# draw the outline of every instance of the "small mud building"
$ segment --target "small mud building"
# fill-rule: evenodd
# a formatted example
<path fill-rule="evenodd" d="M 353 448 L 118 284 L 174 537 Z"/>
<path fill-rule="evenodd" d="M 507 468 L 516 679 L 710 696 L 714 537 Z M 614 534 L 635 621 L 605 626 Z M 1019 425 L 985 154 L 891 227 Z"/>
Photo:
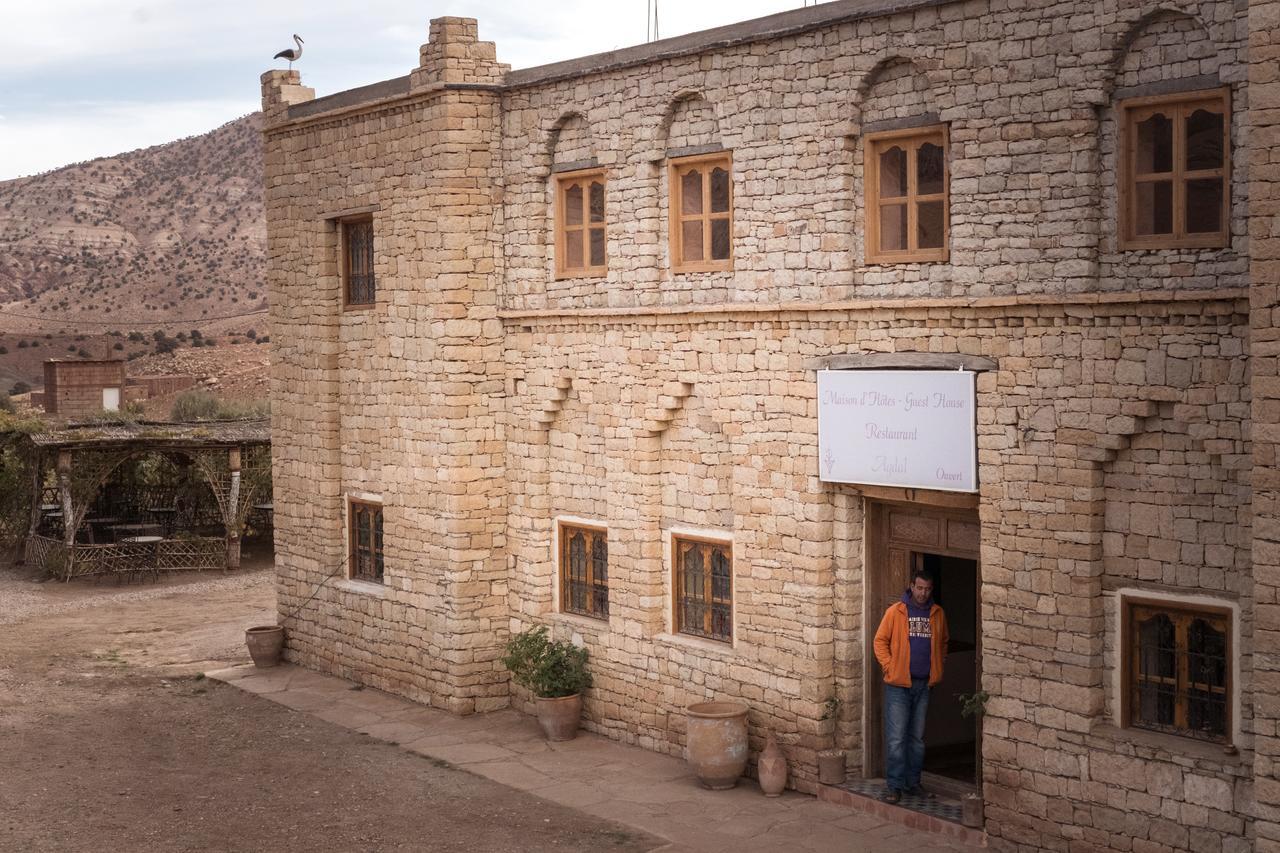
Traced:
<path fill-rule="evenodd" d="M 272 329 L 275 502 L 280 601 L 293 660 L 464 714 L 505 706 L 512 695 L 498 656 L 509 632 L 542 622 L 590 647 L 596 681 L 585 705 L 589 729 L 666 753 L 682 749 L 685 705 L 712 697 L 748 702 L 754 741 L 778 731 L 799 788 L 814 789 L 814 753 L 835 740 L 860 776 L 881 773 L 880 685 L 869 645 L 880 615 L 918 564 L 935 568 L 954 630 L 948 684 L 933 697 L 935 771 L 979 780 L 996 850 L 1280 851 L 1280 507 L 1277 309 L 1280 305 L 1280 1 L 1050 2 L 848 0 L 536 69 L 509 70 L 469 19 L 439 18 L 409 75 L 319 99 L 289 70 L 263 75 Z M 827 428 L 827 406 L 900 395 L 947 372 L 966 375 L 968 419 L 941 433 L 926 409 L 859 431 Z M 980 731 L 959 715 L 956 693 L 989 693 Z M 954 461 L 913 469 L 916 452 L 950 444 Z M 823 714 L 831 696 L 843 700 L 835 727 Z"/>

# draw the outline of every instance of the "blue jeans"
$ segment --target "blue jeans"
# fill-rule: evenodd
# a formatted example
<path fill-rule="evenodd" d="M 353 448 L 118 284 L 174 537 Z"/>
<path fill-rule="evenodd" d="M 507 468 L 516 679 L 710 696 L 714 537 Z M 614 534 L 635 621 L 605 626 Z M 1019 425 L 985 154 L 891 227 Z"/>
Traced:
<path fill-rule="evenodd" d="M 929 695 L 928 679 L 913 679 L 911 688 L 906 688 L 888 684 L 884 684 L 884 724 L 886 767 L 886 786 L 893 790 L 904 790 L 920 785 L 920 776 L 925 753 L 924 734 Z"/>

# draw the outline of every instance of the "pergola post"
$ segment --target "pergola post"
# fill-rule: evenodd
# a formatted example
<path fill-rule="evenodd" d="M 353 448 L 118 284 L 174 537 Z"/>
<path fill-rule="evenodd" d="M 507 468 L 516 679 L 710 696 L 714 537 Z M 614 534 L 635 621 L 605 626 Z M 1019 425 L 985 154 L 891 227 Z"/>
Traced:
<path fill-rule="evenodd" d="M 43 516 L 42 509 L 44 461 L 44 455 L 37 450 L 33 454 L 31 488 L 32 501 L 26 542 L 30 543 L 37 534 Z M 32 546 L 28 545 L 23 554 L 23 563 L 26 563 L 26 550 Z"/>
<path fill-rule="evenodd" d="M 228 454 L 230 478 L 228 499 L 225 508 L 224 526 L 226 531 L 226 564 L 229 571 L 240 568 L 241 548 L 241 539 L 239 526 L 240 516 L 239 507 L 241 468 L 241 449 L 237 446 L 229 449 Z"/>
<path fill-rule="evenodd" d="M 58 452 L 56 467 L 57 469 L 60 498 L 63 513 L 64 541 L 66 548 L 66 578 L 70 579 L 74 571 L 76 521 L 73 511 L 73 505 L 71 481 L 72 459 L 72 451 L 63 449 Z"/>

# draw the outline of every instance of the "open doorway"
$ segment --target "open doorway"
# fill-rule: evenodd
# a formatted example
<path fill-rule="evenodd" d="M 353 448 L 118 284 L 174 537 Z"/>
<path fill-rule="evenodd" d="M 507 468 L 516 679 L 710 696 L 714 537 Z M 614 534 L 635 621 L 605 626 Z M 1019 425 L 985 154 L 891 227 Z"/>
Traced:
<path fill-rule="evenodd" d="M 886 608 L 900 599 L 917 567 L 930 569 L 935 577 L 935 599 L 947 613 L 950 640 L 944 678 L 931 692 L 925 735 L 926 753 L 925 765 L 926 785 L 957 796 L 975 785 L 979 775 L 981 750 L 979 719 L 961 716 L 959 695 L 974 693 L 981 682 L 980 585 L 979 554 L 980 530 L 975 507 L 948 507 L 868 501 L 866 506 L 865 603 L 867 665 L 864 684 L 864 777 L 872 779 L 884 776 L 883 723 L 883 682 L 872 646 L 874 635 Z"/>
<path fill-rule="evenodd" d="M 935 577 L 934 599 L 943 609 L 947 617 L 949 636 L 947 662 L 942 681 L 932 689 L 925 733 L 926 752 L 924 771 L 971 784 L 976 784 L 978 737 L 978 720 L 962 716 L 959 696 L 976 692 L 978 663 L 977 654 L 977 564 L 976 560 L 917 551 L 913 556 L 920 565 Z"/>

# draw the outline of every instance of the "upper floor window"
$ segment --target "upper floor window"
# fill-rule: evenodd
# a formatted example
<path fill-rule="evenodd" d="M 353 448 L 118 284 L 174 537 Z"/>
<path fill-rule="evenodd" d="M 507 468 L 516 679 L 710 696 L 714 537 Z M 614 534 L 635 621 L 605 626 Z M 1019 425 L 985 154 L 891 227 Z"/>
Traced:
<path fill-rule="evenodd" d="M 1229 244 L 1229 112 L 1228 89 L 1128 100 L 1119 103 L 1122 136 L 1119 202 L 1123 249 L 1221 247 Z"/>
<path fill-rule="evenodd" d="M 725 152 L 677 159 L 671 162 L 669 176 L 671 190 L 670 207 L 670 249 L 673 272 L 694 272 L 732 270 L 732 171 L 730 154 Z"/>
<path fill-rule="evenodd" d="M 349 555 L 350 575 L 352 579 L 382 583 L 384 575 L 383 542 L 383 520 L 382 505 L 373 502 L 352 499 L 349 503 Z"/>
<path fill-rule="evenodd" d="M 565 612 L 607 619 L 609 614 L 608 563 L 607 530 L 579 525 L 562 524 L 560 528 L 560 553 L 561 609 Z"/>
<path fill-rule="evenodd" d="M 557 176 L 556 235 L 556 273 L 558 277 L 591 276 L 603 275 L 607 272 L 606 251 L 607 222 L 605 208 L 606 179 L 603 171 L 577 172 Z"/>
<path fill-rule="evenodd" d="M 677 632 L 731 643 L 733 636 L 733 602 L 732 545 L 728 542 L 677 536 L 673 538 L 674 564 L 674 592 L 675 628 Z"/>
<path fill-rule="evenodd" d="M 372 217 L 365 216 L 346 220 L 340 222 L 341 249 L 342 257 L 341 262 L 344 306 L 367 306 L 375 304 L 375 290 Z"/>
<path fill-rule="evenodd" d="M 871 263 L 946 261 L 948 255 L 949 212 L 947 150 L 947 132 L 944 125 L 867 135 L 866 144 L 866 260 Z"/>
<path fill-rule="evenodd" d="M 1174 602 L 1124 599 L 1124 716 L 1126 725 L 1214 741 L 1229 742 L 1232 734 L 1232 684 L 1231 611 L 1225 608 L 1192 606 Z"/>

